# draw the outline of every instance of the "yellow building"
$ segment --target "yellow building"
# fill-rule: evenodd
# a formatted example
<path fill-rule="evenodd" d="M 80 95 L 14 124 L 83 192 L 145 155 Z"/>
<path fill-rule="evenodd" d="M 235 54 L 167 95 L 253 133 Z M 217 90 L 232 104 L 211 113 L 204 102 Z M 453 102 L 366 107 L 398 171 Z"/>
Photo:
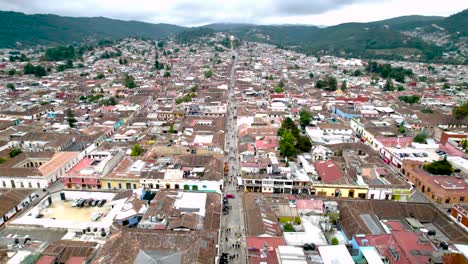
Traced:
<path fill-rule="evenodd" d="M 139 179 L 121 178 L 108 178 L 106 177 L 102 179 L 102 189 L 115 190 L 136 189 L 141 187 L 141 185 L 139 181 Z"/>
<path fill-rule="evenodd" d="M 361 186 L 357 185 L 353 185 L 331 184 L 312 184 L 311 193 L 317 196 L 339 197 L 348 198 L 359 198 L 366 199 L 368 191 L 368 186 L 364 185 Z"/>

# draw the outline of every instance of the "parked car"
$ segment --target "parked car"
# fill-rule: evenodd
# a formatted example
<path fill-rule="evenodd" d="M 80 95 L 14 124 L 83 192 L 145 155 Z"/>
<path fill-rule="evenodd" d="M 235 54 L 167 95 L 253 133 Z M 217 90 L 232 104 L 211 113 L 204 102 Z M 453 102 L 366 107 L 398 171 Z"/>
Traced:
<path fill-rule="evenodd" d="M 224 197 L 231 199 L 235 198 L 235 195 L 233 194 L 226 194 L 226 196 Z"/>
<path fill-rule="evenodd" d="M 108 200 L 105 199 L 103 199 L 99 201 L 97 205 L 98 207 L 102 207 L 106 202 Z"/>
<path fill-rule="evenodd" d="M 97 205 L 100 200 L 93 200 L 90 205 L 94 207 Z"/>
<path fill-rule="evenodd" d="M 100 212 L 94 212 L 91 216 L 91 220 L 93 221 L 97 221 L 102 215 L 102 213 Z"/>
<path fill-rule="evenodd" d="M 85 199 L 80 199 L 80 201 L 76 203 L 78 204 L 75 206 L 79 207 L 83 207 L 84 203 L 85 203 Z"/>
<path fill-rule="evenodd" d="M 71 206 L 72 204 L 72 208 L 73 207 L 79 206 L 77 205 L 83 200 L 81 199 L 76 199 L 72 202 Z"/>

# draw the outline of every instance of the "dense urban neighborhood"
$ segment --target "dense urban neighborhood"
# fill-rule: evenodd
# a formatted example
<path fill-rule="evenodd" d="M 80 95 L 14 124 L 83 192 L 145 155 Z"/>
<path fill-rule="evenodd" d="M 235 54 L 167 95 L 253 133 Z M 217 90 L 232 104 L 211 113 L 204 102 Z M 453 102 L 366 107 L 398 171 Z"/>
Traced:
<path fill-rule="evenodd" d="M 86 45 L 21 47 L 0 49 L 0 263 L 76 264 L 87 263 L 248 263 L 252 264 L 379 263 L 467 263 L 468 252 L 468 65 L 308 55 L 274 45 L 240 39 L 228 33 L 206 34 L 194 31 L 176 39 L 153 40 L 142 38 L 97 41 Z"/>

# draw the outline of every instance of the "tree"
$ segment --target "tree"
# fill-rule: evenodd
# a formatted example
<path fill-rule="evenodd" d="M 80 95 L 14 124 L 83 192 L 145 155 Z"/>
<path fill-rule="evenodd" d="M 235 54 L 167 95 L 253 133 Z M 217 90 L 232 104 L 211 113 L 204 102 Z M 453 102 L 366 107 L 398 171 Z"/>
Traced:
<path fill-rule="evenodd" d="M 23 152 L 20 148 L 14 148 L 9 152 L 9 156 L 12 158 L 18 155 Z"/>
<path fill-rule="evenodd" d="M 72 69 L 73 67 L 73 61 L 70 59 L 69 58 L 66 62 L 65 67 L 68 69 Z"/>
<path fill-rule="evenodd" d="M 400 95 L 399 100 L 407 103 L 410 104 L 418 103 L 420 99 L 419 96 L 415 95 L 410 95 L 412 96 L 401 96 Z"/>
<path fill-rule="evenodd" d="M 204 72 L 205 79 L 206 78 L 211 78 L 213 76 L 213 72 L 210 68 L 210 70 Z"/>
<path fill-rule="evenodd" d="M 311 114 L 307 111 L 305 110 L 301 110 L 300 113 L 300 124 L 302 128 L 305 128 L 310 122 L 312 118 Z"/>
<path fill-rule="evenodd" d="M 100 72 L 99 72 L 96 77 L 96 79 L 101 79 L 105 78 L 105 77 L 104 73 Z"/>
<path fill-rule="evenodd" d="M 77 122 L 76 117 L 75 119 L 74 114 L 70 108 L 68 108 L 66 112 L 67 117 L 66 121 L 67 119 L 68 124 L 70 127 L 71 128 L 75 127 L 75 123 Z"/>
<path fill-rule="evenodd" d="M 164 47 L 164 42 L 163 41 L 159 41 L 157 45 L 158 48 L 160 49 Z"/>
<path fill-rule="evenodd" d="M 132 89 L 132 88 L 136 88 L 137 86 L 134 80 L 134 77 L 132 75 L 126 74 L 124 79 L 124 83 L 125 87 Z"/>
<path fill-rule="evenodd" d="M 284 224 L 283 228 L 284 232 L 294 232 L 296 231 L 293 226 L 289 223 L 285 223 L 287 224 Z"/>
<path fill-rule="evenodd" d="M 298 149 L 303 152 L 310 152 L 312 145 L 312 144 L 308 136 L 304 136 L 300 135 L 297 137 L 296 138 L 297 142 L 295 146 L 296 149 Z"/>
<path fill-rule="evenodd" d="M 398 85 L 397 88 L 398 91 L 404 91 L 405 89 L 402 85 Z"/>
<path fill-rule="evenodd" d="M 169 133 L 173 134 L 174 132 L 175 134 L 174 125 L 172 122 L 169 126 Z"/>
<path fill-rule="evenodd" d="M 354 71 L 353 76 L 358 77 L 362 75 L 362 74 L 361 70 L 358 69 Z"/>
<path fill-rule="evenodd" d="M 453 109 L 452 114 L 455 118 L 460 120 L 466 118 L 468 115 L 468 102 L 467 102 L 462 105 Z"/>
<path fill-rule="evenodd" d="M 468 139 L 464 139 L 460 141 L 460 145 L 465 152 L 465 153 L 468 152 Z"/>
<path fill-rule="evenodd" d="M 16 74 L 16 69 L 11 69 L 8 71 L 8 75 L 12 76 Z"/>
<path fill-rule="evenodd" d="M 309 78 L 312 78 L 310 79 L 314 78 L 314 73 L 312 72 L 310 73 L 309 74 Z"/>
<path fill-rule="evenodd" d="M 163 77 L 167 78 L 171 76 L 171 73 L 167 71 L 166 71 L 163 76 Z"/>
<path fill-rule="evenodd" d="M 338 245 L 339 244 L 339 240 L 335 237 L 334 236 L 331 240 L 331 244 L 334 245 Z"/>
<path fill-rule="evenodd" d="M 398 130 L 401 134 L 402 132 L 402 134 L 406 132 L 405 127 L 401 126 L 400 126 Z"/>
<path fill-rule="evenodd" d="M 384 86 L 383 87 L 383 91 L 394 91 L 394 86 L 393 82 L 390 78 L 388 79 L 387 80 Z"/>
<path fill-rule="evenodd" d="M 35 70 L 35 68 L 31 63 L 27 63 L 24 67 L 23 70 L 24 74 L 34 74 Z"/>
<path fill-rule="evenodd" d="M 450 163 L 450 161 L 449 163 L 445 157 L 443 160 L 435 161 L 434 162 L 423 165 L 423 169 L 428 172 L 435 175 L 450 175 L 452 172 L 453 174 L 454 169 Z"/>
<path fill-rule="evenodd" d="M 47 75 L 46 69 L 40 65 L 38 66 L 36 66 L 35 69 L 34 75 L 37 77 L 42 77 Z"/>
<path fill-rule="evenodd" d="M 277 87 L 285 88 L 284 87 L 285 85 L 283 81 L 281 79 L 277 85 Z"/>
<path fill-rule="evenodd" d="M 424 143 L 426 139 L 427 135 L 426 133 L 422 132 L 420 133 L 419 133 L 413 138 L 413 142 L 420 143 Z"/>
<path fill-rule="evenodd" d="M 282 135 L 279 144 L 280 152 L 282 156 L 287 157 L 292 157 L 295 153 L 295 147 L 294 145 L 295 139 L 292 133 L 288 131 L 285 131 Z"/>
<path fill-rule="evenodd" d="M 6 88 L 10 89 L 11 91 L 15 91 L 16 89 L 14 84 L 12 83 L 8 83 L 6 86 Z"/>
<path fill-rule="evenodd" d="M 347 89 L 347 85 L 346 81 L 343 81 L 341 85 L 341 88 L 339 88 L 343 91 L 345 91 Z"/>
<path fill-rule="evenodd" d="M 273 91 L 275 93 L 283 93 L 284 91 L 284 89 L 283 88 L 278 86 L 279 87 L 275 87 Z"/>
<path fill-rule="evenodd" d="M 130 156 L 140 156 L 142 152 L 142 149 L 139 144 L 134 144 L 136 145 L 132 145 L 134 146 L 132 147 Z"/>

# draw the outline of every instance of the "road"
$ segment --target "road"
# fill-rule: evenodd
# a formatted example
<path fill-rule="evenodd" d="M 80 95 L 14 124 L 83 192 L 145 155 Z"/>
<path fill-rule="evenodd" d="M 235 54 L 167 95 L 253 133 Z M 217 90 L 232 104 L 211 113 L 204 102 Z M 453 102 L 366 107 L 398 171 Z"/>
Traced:
<path fill-rule="evenodd" d="M 221 230 L 222 234 L 221 239 L 221 252 L 226 253 L 232 256 L 234 255 L 238 256 L 229 260 L 229 263 L 247 263 L 246 256 L 245 230 L 244 225 L 244 219 L 242 201 L 242 192 L 237 191 L 237 176 L 240 172 L 240 166 L 238 149 L 237 120 L 237 109 L 235 99 L 235 69 L 238 62 L 238 53 L 231 47 L 231 53 L 234 57 L 231 64 L 228 89 L 228 100 L 226 120 L 226 156 L 229 168 L 229 172 L 225 182 L 224 194 L 234 194 L 235 198 L 229 200 L 230 209 L 229 214 L 223 215 L 222 219 Z"/>

